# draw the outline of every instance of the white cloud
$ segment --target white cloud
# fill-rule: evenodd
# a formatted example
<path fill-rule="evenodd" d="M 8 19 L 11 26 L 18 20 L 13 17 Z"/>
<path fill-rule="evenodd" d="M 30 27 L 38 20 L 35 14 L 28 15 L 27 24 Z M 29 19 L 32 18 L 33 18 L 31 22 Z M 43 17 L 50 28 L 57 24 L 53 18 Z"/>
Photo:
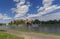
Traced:
<path fill-rule="evenodd" d="M 40 19 L 41 21 L 45 20 L 43 21 L 54 20 L 59 20 L 60 18 L 60 12 L 56 12 L 58 13 L 49 14 L 45 16 L 42 16 L 37 19 Z"/>
<path fill-rule="evenodd" d="M 30 2 L 27 2 L 27 6 L 31 6 Z"/>
<path fill-rule="evenodd" d="M 48 18 L 50 18 L 49 16 L 51 15 L 49 15 L 47 19 L 47 17 L 46 16 L 44 17 L 41 15 L 47 14 L 54 11 L 55 10 L 60 9 L 60 6 L 56 5 L 52 5 L 52 2 L 55 0 L 43 0 L 43 6 L 38 9 L 37 11 L 38 13 L 36 14 L 32 14 L 28 15 L 27 19 L 28 18 L 39 18 L 43 20 L 46 20 L 44 19 L 48 20 L 46 19 L 50 20 Z M 50 19 L 55 19 L 53 18 L 52 18 Z M 57 18 L 57 17 L 56 16 L 56 18 Z"/>
<path fill-rule="evenodd" d="M 41 6 L 40 10 L 41 8 L 40 12 L 38 8 L 38 14 L 31 14 L 27 16 L 31 18 L 32 17 L 37 17 L 41 16 L 45 14 L 47 14 L 55 10 L 60 8 L 60 6 L 52 5 L 54 6 L 49 7 L 45 9 L 44 10 Z"/>
<path fill-rule="evenodd" d="M 24 16 L 28 11 L 30 6 L 30 2 L 27 2 L 27 4 L 25 4 L 25 0 L 21 0 L 16 4 L 16 8 L 13 8 L 11 9 L 12 11 L 17 13 L 14 18 L 16 18 Z"/>
<path fill-rule="evenodd" d="M 12 1 L 18 2 L 21 0 L 14 0 Z"/>
<path fill-rule="evenodd" d="M 60 8 L 60 6 L 54 5 L 51 6 L 45 9 L 41 12 L 42 11 L 38 12 L 40 15 L 43 15 L 54 11 L 55 10 Z"/>
<path fill-rule="evenodd" d="M 39 6 L 36 7 L 37 9 L 41 7 Z"/>
<path fill-rule="evenodd" d="M 10 19 L 12 19 L 5 14 L 1 14 L 0 12 L 0 19 L 6 20 Z"/>
<path fill-rule="evenodd" d="M 43 6 L 38 9 L 37 12 L 39 13 L 30 15 L 27 17 L 37 17 L 42 15 L 45 14 L 49 13 L 55 10 L 56 6 L 57 5 L 51 5 L 53 1 L 54 0 L 43 0 Z"/>
<path fill-rule="evenodd" d="M 12 0 L 15 2 L 24 2 L 25 4 L 25 0 Z"/>
<path fill-rule="evenodd" d="M 55 0 L 43 0 L 43 6 L 38 9 L 38 13 L 39 11 L 43 11 L 47 9 L 52 7 L 53 8 L 57 5 L 52 5 L 52 2 Z"/>
<path fill-rule="evenodd" d="M 20 0 L 20 2 L 25 2 L 25 0 Z"/>
<path fill-rule="evenodd" d="M 43 0 L 44 9 L 45 8 L 47 8 L 51 6 L 53 1 L 55 0 Z"/>
<path fill-rule="evenodd" d="M 28 11 L 30 6 L 30 2 L 27 2 L 27 4 L 24 3 L 27 1 L 23 0 L 19 0 L 18 2 L 20 2 L 16 4 L 16 8 L 12 8 L 13 12 L 14 12 L 18 13 L 15 15 L 15 20 L 16 18 L 19 19 L 17 18 L 22 19 L 32 19 L 37 18 L 41 20 L 49 20 L 60 19 L 59 15 L 60 13 L 58 12 L 54 14 L 51 14 L 46 16 L 42 16 L 42 15 L 47 14 L 54 11 L 55 10 L 60 9 L 60 6 L 56 5 L 52 5 L 53 1 L 56 1 L 54 0 L 43 0 L 43 4 L 42 2 L 43 6 L 41 7 L 37 6 L 38 10 L 36 11 L 39 13 L 35 14 L 28 14 L 28 16 L 24 17 L 23 17 Z"/>
<path fill-rule="evenodd" d="M 55 10 L 57 10 L 55 9 L 59 6 L 55 5 L 52 5 L 52 2 L 55 0 L 43 0 L 43 7 L 40 7 L 38 10 L 38 14 L 42 15 L 45 14 L 49 13 Z"/>

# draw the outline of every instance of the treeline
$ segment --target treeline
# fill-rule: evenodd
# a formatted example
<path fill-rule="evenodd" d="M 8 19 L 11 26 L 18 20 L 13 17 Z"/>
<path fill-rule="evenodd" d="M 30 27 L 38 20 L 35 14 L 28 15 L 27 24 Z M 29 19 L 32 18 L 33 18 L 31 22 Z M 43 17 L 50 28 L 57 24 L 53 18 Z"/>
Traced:
<path fill-rule="evenodd" d="M 58 20 L 50 20 L 48 21 L 41 21 L 42 24 L 60 24 L 60 20 L 56 21 Z"/>
<path fill-rule="evenodd" d="M 5 25 L 7 24 L 1 23 L 0 22 L 0 26 Z"/>
<path fill-rule="evenodd" d="M 23 20 L 15 20 L 13 21 L 12 21 L 8 24 L 10 25 L 14 25 L 25 24 Z"/>
<path fill-rule="evenodd" d="M 16 25 L 25 24 L 39 24 L 48 26 L 55 25 L 60 25 L 60 20 L 56 21 L 58 20 L 53 20 L 45 21 L 41 21 L 37 19 L 36 20 L 32 20 L 31 23 L 30 22 L 24 23 L 27 21 L 21 20 L 15 20 L 10 22 L 9 24 L 12 25 Z"/>
<path fill-rule="evenodd" d="M 60 26 L 60 20 L 51 20 L 47 21 L 41 21 L 41 24 L 47 26 Z"/>

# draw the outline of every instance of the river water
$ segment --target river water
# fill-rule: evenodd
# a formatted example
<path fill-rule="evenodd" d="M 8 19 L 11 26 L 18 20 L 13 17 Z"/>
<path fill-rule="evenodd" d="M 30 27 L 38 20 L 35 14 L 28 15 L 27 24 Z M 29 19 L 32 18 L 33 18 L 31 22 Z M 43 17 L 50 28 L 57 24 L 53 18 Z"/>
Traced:
<path fill-rule="evenodd" d="M 60 33 L 60 26 L 40 26 L 38 27 L 29 27 L 28 26 L 28 30 L 35 31 L 43 32 L 54 33 Z M 0 26 L 0 29 L 4 29 L 8 28 L 13 29 L 23 30 L 27 29 L 27 27 L 25 26 L 15 28 L 12 26 Z"/>

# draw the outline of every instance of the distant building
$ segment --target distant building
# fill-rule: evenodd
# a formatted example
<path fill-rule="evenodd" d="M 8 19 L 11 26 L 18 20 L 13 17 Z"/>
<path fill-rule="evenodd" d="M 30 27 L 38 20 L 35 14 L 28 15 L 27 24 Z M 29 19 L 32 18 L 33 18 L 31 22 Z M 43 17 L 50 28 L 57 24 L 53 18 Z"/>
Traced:
<path fill-rule="evenodd" d="M 33 21 L 31 19 L 27 19 L 23 21 L 26 23 L 29 22 L 30 23 Z"/>

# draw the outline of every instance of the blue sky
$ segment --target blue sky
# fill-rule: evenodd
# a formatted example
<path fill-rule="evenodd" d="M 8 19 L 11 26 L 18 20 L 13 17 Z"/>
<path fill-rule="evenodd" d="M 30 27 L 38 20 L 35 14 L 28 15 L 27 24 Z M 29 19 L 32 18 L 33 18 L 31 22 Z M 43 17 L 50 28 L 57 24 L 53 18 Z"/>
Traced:
<path fill-rule="evenodd" d="M 38 19 L 42 21 L 52 20 L 56 20 L 54 19 L 59 20 L 60 18 L 60 0 L 0 0 L 0 23 L 6 23 L 12 20 L 25 19 Z"/>

